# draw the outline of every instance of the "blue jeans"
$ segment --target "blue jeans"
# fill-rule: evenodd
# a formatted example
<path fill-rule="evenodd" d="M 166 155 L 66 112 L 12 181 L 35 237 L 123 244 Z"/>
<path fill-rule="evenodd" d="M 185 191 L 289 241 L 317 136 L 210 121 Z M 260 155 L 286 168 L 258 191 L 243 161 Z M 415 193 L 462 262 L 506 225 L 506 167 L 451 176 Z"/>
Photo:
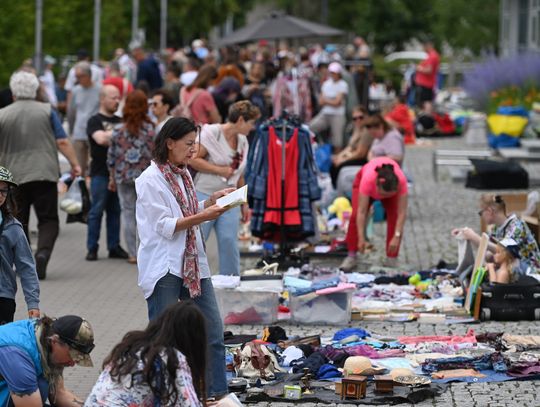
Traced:
<path fill-rule="evenodd" d="M 208 363 L 206 375 L 207 392 L 209 397 L 218 396 L 228 393 L 225 366 L 225 352 L 223 332 L 223 326 L 212 283 L 210 278 L 201 279 L 201 287 L 202 293 L 200 296 L 193 299 L 205 317 L 207 322 L 208 352 Z M 151 296 L 147 299 L 148 313 L 150 321 L 154 319 L 170 305 L 180 300 L 185 300 L 190 298 L 188 289 L 183 286 L 183 280 L 179 277 L 168 273 L 158 281 Z"/>
<path fill-rule="evenodd" d="M 88 214 L 87 227 L 87 247 L 88 251 L 93 251 L 98 249 L 102 217 L 106 211 L 107 243 L 108 251 L 119 246 L 120 232 L 120 206 L 117 193 L 108 190 L 108 177 L 102 176 L 93 176 L 91 179 L 90 189 L 91 199 L 91 207 Z"/>
<path fill-rule="evenodd" d="M 202 230 L 203 235 L 206 241 L 214 227 L 215 229 L 218 246 L 219 268 L 219 274 L 224 275 L 240 275 L 240 257 L 238 241 L 238 231 L 240 215 L 240 207 L 235 207 L 222 214 L 221 216 L 214 220 L 205 222 L 200 225 Z M 197 191 L 197 197 L 199 201 L 208 199 L 209 195 Z"/>

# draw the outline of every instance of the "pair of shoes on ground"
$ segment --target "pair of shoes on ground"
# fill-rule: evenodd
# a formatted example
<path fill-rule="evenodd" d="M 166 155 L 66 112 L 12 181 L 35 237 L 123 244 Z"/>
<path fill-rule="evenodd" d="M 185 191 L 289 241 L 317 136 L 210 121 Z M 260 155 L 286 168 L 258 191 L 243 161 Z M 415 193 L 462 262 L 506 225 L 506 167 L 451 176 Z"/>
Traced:
<path fill-rule="evenodd" d="M 109 258 L 120 259 L 125 259 L 129 261 L 130 257 L 128 253 L 120 246 L 117 246 L 117 247 L 110 250 L 109 253 Z M 88 261 L 96 261 L 98 258 L 98 249 L 94 249 L 96 250 L 91 250 L 87 252 L 86 259 Z M 136 262 L 136 258 L 132 258 L 130 259 L 135 259 L 135 263 Z"/>

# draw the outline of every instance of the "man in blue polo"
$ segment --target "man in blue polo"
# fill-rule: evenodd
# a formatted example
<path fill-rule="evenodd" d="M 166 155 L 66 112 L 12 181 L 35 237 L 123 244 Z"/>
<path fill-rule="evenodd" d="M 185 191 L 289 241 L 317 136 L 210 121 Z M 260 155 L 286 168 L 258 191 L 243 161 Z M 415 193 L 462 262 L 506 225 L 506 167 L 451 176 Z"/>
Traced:
<path fill-rule="evenodd" d="M 83 405 L 83 401 L 79 399 L 71 392 L 64 387 L 63 369 L 77 364 L 83 366 L 93 366 L 89 353 L 94 349 L 94 335 L 90 324 L 79 316 L 69 315 L 54 320 L 46 316 L 37 320 L 23 320 L 0 326 L 0 406 L 27 407 L 41 407 L 48 401 L 56 407 L 74 407 Z"/>

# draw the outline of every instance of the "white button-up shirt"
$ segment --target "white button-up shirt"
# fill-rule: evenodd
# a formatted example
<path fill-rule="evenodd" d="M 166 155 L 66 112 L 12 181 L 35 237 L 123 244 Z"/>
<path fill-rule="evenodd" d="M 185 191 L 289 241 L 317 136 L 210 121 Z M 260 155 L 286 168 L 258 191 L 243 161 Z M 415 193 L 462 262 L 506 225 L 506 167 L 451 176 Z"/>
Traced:
<path fill-rule="evenodd" d="M 139 273 L 138 278 L 138 285 L 142 289 L 145 299 L 150 297 L 158 280 L 165 276 L 168 272 L 179 277 L 183 278 L 183 264 L 186 242 L 187 230 L 182 230 L 175 233 L 177 218 L 183 218 L 182 211 L 165 178 L 153 160 L 151 165 L 136 179 L 135 183 L 137 195 L 136 210 L 137 227 L 140 240 L 137 261 Z M 196 226 L 196 235 L 200 278 L 210 278 L 211 275 L 200 228 Z M 178 181 L 184 195 L 185 189 L 182 179 L 178 176 Z M 199 202 L 199 211 L 203 209 L 204 202 Z"/>

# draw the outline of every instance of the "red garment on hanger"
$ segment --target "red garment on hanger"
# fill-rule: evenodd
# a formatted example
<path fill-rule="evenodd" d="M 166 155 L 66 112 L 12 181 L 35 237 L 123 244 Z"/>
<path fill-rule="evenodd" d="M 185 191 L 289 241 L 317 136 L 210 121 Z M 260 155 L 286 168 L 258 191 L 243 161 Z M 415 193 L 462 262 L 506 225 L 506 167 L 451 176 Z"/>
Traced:
<path fill-rule="evenodd" d="M 266 210 L 264 216 L 264 223 L 273 223 L 279 225 L 281 224 L 281 213 L 280 211 L 282 203 L 281 185 L 282 163 L 282 139 L 277 137 L 274 127 L 269 127 L 268 160 L 268 172 L 267 187 Z M 298 129 L 296 128 L 292 136 L 285 146 L 285 200 L 284 225 L 301 225 L 301 218 L 299 208 L 298 173 L 298 161 L 299 157 L 298 138 Z"/>

